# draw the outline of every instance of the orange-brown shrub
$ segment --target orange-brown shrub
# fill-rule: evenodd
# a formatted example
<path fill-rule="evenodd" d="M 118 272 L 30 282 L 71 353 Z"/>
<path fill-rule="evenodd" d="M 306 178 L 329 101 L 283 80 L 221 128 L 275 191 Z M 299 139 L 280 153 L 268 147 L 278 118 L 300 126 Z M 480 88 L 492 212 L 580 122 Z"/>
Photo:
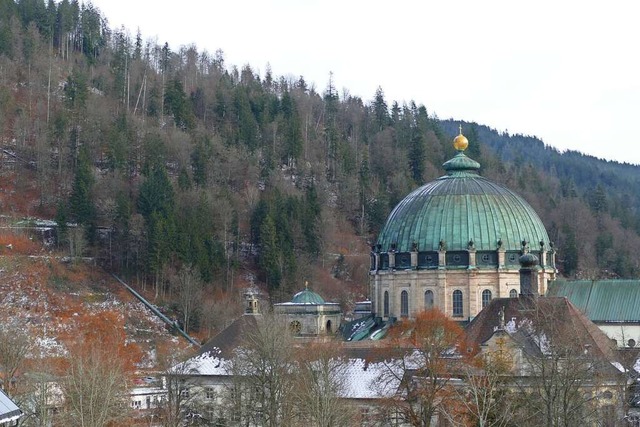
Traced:
<path fill-rule="evenodd" d="M 9 230 L 0 231 L 0 253 L 7 255 L 9 254 L 30 255 L 36 254 L 41 248 L 41 246 L 30 239 L 27 235 L 19 233 L 15 233 Z"/>

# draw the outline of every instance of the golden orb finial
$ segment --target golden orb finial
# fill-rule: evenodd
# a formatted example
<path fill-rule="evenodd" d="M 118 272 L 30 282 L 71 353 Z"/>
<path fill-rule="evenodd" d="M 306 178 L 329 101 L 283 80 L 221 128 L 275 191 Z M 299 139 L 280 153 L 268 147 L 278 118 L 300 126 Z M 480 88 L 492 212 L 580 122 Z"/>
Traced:
<path fill-rule="evenodd" d="M 461 152 L 465 150 L 468 146 L 469 143 L 467 139 L 462 133 L 461 124 L 459 126 L 459 135 L 455 137 L 453 141 L 453 145 L 456 150 Z"/>

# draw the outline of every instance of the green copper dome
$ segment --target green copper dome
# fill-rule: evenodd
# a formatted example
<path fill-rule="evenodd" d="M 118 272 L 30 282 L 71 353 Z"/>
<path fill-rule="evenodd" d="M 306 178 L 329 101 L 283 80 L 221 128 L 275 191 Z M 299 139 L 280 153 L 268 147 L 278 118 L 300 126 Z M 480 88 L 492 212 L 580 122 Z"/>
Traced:
<path fill-rule="evenodd" d="M 522 240 L 530 242 L 530 248 L 539 248 L 542 241 L 545 249 L 549 250 L 549 237 L 541 220 L 531 206 L 522 198 L 502 185 L 489 181 L 476 173 L 480 166 L 477 162 L 469 158 L 460 151 L 456 156 L 443 165 L 448 174 L 424 185 L 408 195 L 394 208 L 380 234 L 377 242 L 381 251 L 410 252 L 416 243 L 418 251 L 438 251 L 441 246 L 448 251 L 468 250 L 471 246 L 478 251 L 494 251 L 499 247 L 507 251 L 522 250 Z"/>
<path fill-rule="evenodd" d="M 316 293 L 309 290 L 310 289 L 306 289 L 302 291 L 295 294 L 291 302 L 295 304 L 325 304 L 325 300 L 321 296 Z"/>

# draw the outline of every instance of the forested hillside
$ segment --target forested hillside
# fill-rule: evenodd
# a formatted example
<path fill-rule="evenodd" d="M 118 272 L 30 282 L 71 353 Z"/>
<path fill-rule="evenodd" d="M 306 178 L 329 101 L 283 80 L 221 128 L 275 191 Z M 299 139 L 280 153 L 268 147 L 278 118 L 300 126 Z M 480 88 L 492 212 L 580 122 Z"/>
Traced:
<path fill-rule="evenodd" d="M 189 297 L 201 304 L 201 295 L 222 295 L 252 281 L 269 291 L 275 301 L 286 299 L 307 280 L 328 297 L 345 302 L 365 296 L 369 246 L 393 206 L 415 187 L 444 173 L 440 165 L 454 153 L 450 141 L 458 122 L 442 121 L 420 103 L 399 104 L 385 98 L 381 88 L 368 101 L 337 91 L 331 74 L 321 89 L 303 79 L 273 75 L 268 67 L 262 76 L 249 65 L 226 64 L 223 52 L 203 52 L 194 45 L 177 47 L 145 40 L 144 35 L 110 28 L 106 18 L 89 3 L 82 6 L 76 1 L 0 0 L 0 143 L 2 150 L 2 214 L 14 219 L 26 216 L 54 219 L 58 222 L 58 251 L 97 257 L 102 265 L 125 276 L 156 298 L 170 300 Z M 471 144 L 467 153 L 482 164 L 482 173 L 522 194 L 540 214 L 558 251 L 559 269 L 567 276 L 639 276 L 640 267 L 635 251 L 640 245 L 639 167 L 601 161 L 575 152 L 560 154 L 533 137 L 499 134 L 481 125 L 462 123 Z"/>

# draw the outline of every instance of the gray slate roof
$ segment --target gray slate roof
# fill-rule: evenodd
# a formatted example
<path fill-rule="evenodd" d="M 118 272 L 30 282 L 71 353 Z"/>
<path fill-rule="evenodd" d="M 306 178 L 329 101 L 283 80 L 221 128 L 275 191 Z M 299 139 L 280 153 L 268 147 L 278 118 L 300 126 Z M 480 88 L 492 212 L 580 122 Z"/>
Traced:
<path fill-rule="evenodd" d="M 233 355 L 233 351 L 242 344 L 242 340 L 246 333 L 256 330 L 257 324 L 255 315 L 246 315 L 241 316 L 200 348 L 199 354 L 209 354 L 215 357 L 227 359 L 231 359 Z"/>

